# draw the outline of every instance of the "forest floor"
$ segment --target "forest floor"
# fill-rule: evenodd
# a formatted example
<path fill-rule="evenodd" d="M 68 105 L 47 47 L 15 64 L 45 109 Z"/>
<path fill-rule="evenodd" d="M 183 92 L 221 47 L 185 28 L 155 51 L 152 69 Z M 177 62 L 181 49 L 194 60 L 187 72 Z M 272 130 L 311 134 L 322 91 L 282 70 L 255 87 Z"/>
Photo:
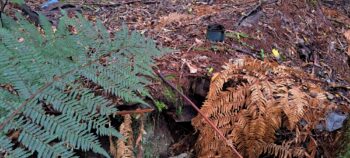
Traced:
<path fill-rule="evenodd" d="M 111 32 L 119 30 L 122 25 L 127 25 L 130 30 L 136 30 L 142 34 L 157 41 L 158 45 L 173 48 L 174 52 L 157 60 L 157 65 L 166 78 L 179 88 L 199 106 L 204 100 L 209 89 L 209 83 L 213 73 L 221 71 L 224 64 L 241 57 L 248 56 L 262 60 L 275 61 L 280 64 L 302 70 L 323 81 L 345 86 L 333 91 L 337 94 L 341 94 L 344 99 L 335 102 L 350 102 L 349 84 L 350 80 L 350 50 L 348 46 L 350 42 L 350 2 L 338 0 L 316 1 L 309 0 L 303 1 L 282 1 L 268 0 L 261 3 L 257 0 L 214 0 L 213 4 L 190 0 L 120 0 L 110 1 L 102 0 L 98 1 L 88 0 L 80 1 L 66 0 L 65 2 L 81 9 L 83 14 L 92 21 L 100 19 Z M 160 155 L 164 157 L 184 154 L 189 155 L 193 154 L 193 148 L 195 137 L 190 121 L 196 114 L 189 105 L 162 83 L 158 81 L 149 87 L 156 98 L 165 103 L 168 109 L 159 114 L 153 114 L 156 127 L 151 131 L 160 136 L 152 139 L 158 143 L 154 145 L 157 151 L 152 148 L 151 155 Z M 211 24 L 219 24 L 225 26 L 225 42 L 215 43 L 211 42 L 206 39 L 207 26 Z M 44 0 L 26 2 L 34 11 L 42 11 L 41 5 Z M 338 138 L 341 131 L 337 131 L 335 135 L 324 142 L 324 146 Z M 333 156 L 337 151 L 326 147 L 326 157 Z M 278 55 L 272 53 L 273 49 L 278 50 Z"/>

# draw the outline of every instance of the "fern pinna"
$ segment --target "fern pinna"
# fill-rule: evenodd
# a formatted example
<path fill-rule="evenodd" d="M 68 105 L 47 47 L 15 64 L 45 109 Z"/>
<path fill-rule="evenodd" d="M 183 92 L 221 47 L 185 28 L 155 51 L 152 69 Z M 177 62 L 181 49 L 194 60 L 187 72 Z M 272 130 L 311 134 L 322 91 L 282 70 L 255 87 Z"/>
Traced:
<path fill-rule="evenodd" d="M 153 75 L 151 67 L 153 62 L 152 57 L 160 55 L 167 51 L 158 49 L 153 41 L 145 38 L 136 32 L 129 33 L 127 29 L 123 28 L 112 37 L 100 21 L 93 23 L 88 21 L 79 14 L 74 18 L 69 18 L 65 12 L 55 29 L 45 17 L 40 15 L 40 27 L 36 27 L 19 14 L 16 15 L 17 21 L 3 15 L 4 27 L 0 28 L 0 124 L 0 154 L 9 157 L 28 157 L 33 155 L 39 157 L 73 157 L 78 155 L 74 152 L 78 150 L 86 151 L 90 150 L 109 158 L 110 154 L 101 147 L 98 137 L 110 135 L 120 137 L 120 133 L 108 124 L 108 117 L 116 112 L 116 108 L 110 100 L 96 93 L 83 84 L 87 81 L 103 89 L 103 93 L 121 98 L 126 102 L 147 104 L 142 100 L 142 96 L 150 96 L 145 87 Z"/>

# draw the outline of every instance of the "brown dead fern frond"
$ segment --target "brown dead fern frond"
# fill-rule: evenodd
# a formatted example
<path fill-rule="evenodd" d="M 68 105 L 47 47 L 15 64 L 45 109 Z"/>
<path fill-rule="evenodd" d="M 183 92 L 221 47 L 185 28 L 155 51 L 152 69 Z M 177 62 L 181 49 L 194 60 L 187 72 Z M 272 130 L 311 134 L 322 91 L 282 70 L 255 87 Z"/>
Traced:
<path fill-rule="evenodd" d="M 255 158 L 264 154 L 279 157 L 303 157 L 309 155 L 309 152 L 315 152 L 314 148 L 306 150 L 302 146 L 311 142 L 306 141 L 311 139 L 311 132 L 322 119 L 324 119 L 326 113 L 333 105 L 327 100 L 326 93 L 319 85 L 303 79 L 310 76 L 302 71 L 293 69 L 273 63 L 264 62 L 249 58 L 236 60 L 233 64 L 226 64 L 226 69 L 212 78 L 207 98 L 202 107 L 201 112 L 214 123 L 214 124 L 225 136 L 229 140 L 235 145 L 238 150 L 244 157 Z M 201 116 L 197 116 L 192 121 L 193 126 L 199 131 L 199 137 L 196 144 L 196 147 L 199 157 L 232 157 L 233 153 L 230 148 L 226 146 L 210 126 L 206 124 Z M 285 142 L 293 142 L 291 143 L 281 143 L 281 137 L 277 142 L 277 137 L 281 131 L 294 134 L 287 138 L 283 138 Z M 309 146 L 315 146 L 316 142 Z"/>
<path fill-rule="evenodd" d="M 123 136 L 125 140 L 121 139 L 117 140 L 116 145 L 117 143 L 117 148 L 116 152 L 114 156 L 116 158 L 132 158 L 134 157 L 133 150 L 134 150 L 133 143 L 133 133 L 131 125 L 132 123 L 131 117 L 128 113 L 127 115 L 124 115 L 124 121 L 120 126 L 120 132 Z"/>
<path fill-rule="evenodd" d="M 287 143 L 283 143 L 282 145 L 271 144 L 267 144 L 264 146 L 263 153 L 268 153 L 276 157 L 283 158 L 290 158 L 297 157 L 299 158 L 308 157 L 309 154 L 302 148 L 298 147 L 291 147 L 291 145 Z"/>

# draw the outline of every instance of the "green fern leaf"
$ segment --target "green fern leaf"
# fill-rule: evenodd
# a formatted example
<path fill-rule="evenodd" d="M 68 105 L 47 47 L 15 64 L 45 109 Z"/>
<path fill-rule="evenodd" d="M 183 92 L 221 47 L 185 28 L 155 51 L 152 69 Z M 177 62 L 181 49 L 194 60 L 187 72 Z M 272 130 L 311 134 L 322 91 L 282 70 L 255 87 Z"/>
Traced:
<path fill-rule="evenodd" d="M 121 138 L 121 134 L 113 127 L 109 125 L 109 117 L 117 112 L 117 109 L 111 100 L 97 94 L 85 84 L 87 82 L 98 87 L 106 94 L 123 99 L 126 102 L 148 105 L 143 99 L 144 96 L 151 97 L 146 88 L 150 82 L 149 78 L 154 76 L 152 70 L 153 58 L 166 52 L 157 48 L 154 42 L 135 32 L 130 33 L 125 26 L 111 39 L 107 30 L 99 20 L 94 24 L 85 19 L 82 15 L 78 14 L 76 18 L 69 18 L 66 13 L 62 11 L 63 16 L 58 23 L 57 31 L 53 31 L 51 24 L 43 15 L 39 15 L 41 29 L 30 23 L 20 14 L 16 14 L 18 22 L 7 16 L 3 17 L 4 27 L 0 29 L 0 85 L 11 85 L 12 90 L 0 88 L 0 122 L 6 126 L 0 132 L 0 152 L 13 157 L 26 157 L 34 155 L 40 157 L 75 157 L 74 150 L 91 151 L 98 153 L 106 157 L 110 157 L 99 141 L 99 136 L 113 136 Z M 12 140 L 7 137 L 8 133 L 15 130 L 20 132 L 18 139 Z M 69 27 L 76 28 L 76 33 L 69 32 Z M 22 148 L 15 145 L 19 143 Z"/>

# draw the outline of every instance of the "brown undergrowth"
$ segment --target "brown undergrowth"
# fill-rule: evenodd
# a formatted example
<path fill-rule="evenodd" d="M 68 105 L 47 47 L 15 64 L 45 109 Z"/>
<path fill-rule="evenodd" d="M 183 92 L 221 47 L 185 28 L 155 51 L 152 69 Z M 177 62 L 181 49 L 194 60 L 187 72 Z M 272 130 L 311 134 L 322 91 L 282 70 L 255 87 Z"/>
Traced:
<path fill-rule="evenodd" d="M 131 126 L 132 122 L 132 119 L 130 115 L 129 114 L 125 114 L 127 115 L 124 115 L 124 121 L 120 126 L 120 132 L 123 136 L 125 140 L 121 139 L 118 139 L 115 144 L 110 137 L 110 150 L 113 155 L 114 158 L 133 158 L 134 156 L 134 152 L 133 154 L 134 148 L 133 142 L 134 140 L 133 135 L 133 131 Z"/>
<path fill-rule="evenodd" d="M 249 58 L 244 59 L 239 59 L 234 62 L 225 66 L 225 70 L 213 77 L 210 85 L 210 89 L 201 111 L 223 132 L 226 138 L 234 144 L 239 152 L 245 157 L 255 158 L 264 155 L 272 155 L 278 157 L 315 157 L 318 145 L 316 140 L 311 133 L 317 128 L 315 127 L 323 124 L 326 113 L 330 110 L 337 107 L 326 98 L 326 92 L 307 74 L 299 70 L 293 69 L 273 63 L 265 62 Z M 200 115 L 192 119 L 192 123 L 199 132 L 199 136 L 196 145 L 196 149 L 198 153 L 198 157 L 232 157 L 233 151 L 223 142 L 209 125 L 204 120 Z"/>

